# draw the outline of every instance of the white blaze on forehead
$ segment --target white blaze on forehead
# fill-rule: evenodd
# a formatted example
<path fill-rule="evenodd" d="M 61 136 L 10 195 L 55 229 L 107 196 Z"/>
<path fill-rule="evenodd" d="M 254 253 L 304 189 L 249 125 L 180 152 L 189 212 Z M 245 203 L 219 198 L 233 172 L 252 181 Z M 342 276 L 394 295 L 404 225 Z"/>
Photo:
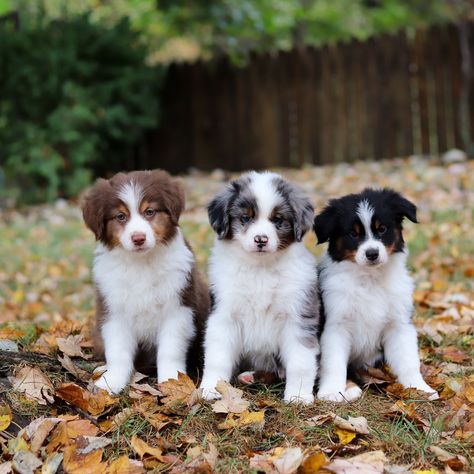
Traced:
<path fill-rule="evenodd" d="M 362 200 L 359 204 L 356 212 L 362 223 L 365 229 L 367 239 L 372 237 L 371 226 L 372 219 L 374 214 L 374 209 L 367 200 Z"/>
<path fill-rule="evenodd" d="M 277 191 L 274 184 L 274 178 L 281 178 L 278 174 L 270 172 L 256 173 L 258 172 L 253 172 L 249 175 L 251 180 L 249 186 L 256 199 L 258 210 L 258 219 L 269 217 L 276 206 L 282 202 L 282 196 Z"/>
<path fill-rule="evenodd" d="M 136 183 L 132 181 L 132 182 L 123 185 L 119 192 L 118 197 L 125 203 L 131 214 L 138 213 L 140 204 L 142 197 L 142 191 L 140 186 Z"/>

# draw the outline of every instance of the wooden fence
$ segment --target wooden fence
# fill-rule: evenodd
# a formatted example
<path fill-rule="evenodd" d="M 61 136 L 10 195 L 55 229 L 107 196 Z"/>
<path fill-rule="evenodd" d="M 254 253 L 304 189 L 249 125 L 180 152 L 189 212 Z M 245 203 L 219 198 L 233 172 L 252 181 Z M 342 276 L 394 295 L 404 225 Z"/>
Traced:
<path fill-rule="evenodd" d="M 403 31 L 394 35 L 382 35 L 364 42 L 354 41 L 342 44 L 254 56 L 245 68 L 235 68 L 226 60 L 171 66 L 164 86 L 162 126 L 151 133 L 143 147 L 137 165 L 144 167 L 160 166 L 174 172 L 183 171 L 192 166 L 201 169 L 223 168 L 233 170 L 279 166 L 299 166 L 305 163 L 319 164 L 420 154 L 437 154 L 452 148 L 468 149 L 474 136 L 474 80 L 472 72 L 474 57 L 474 24 L 466 24 L 468 43 L 461 41 L 460 28 L 451 24 L 410 33 Z"/>

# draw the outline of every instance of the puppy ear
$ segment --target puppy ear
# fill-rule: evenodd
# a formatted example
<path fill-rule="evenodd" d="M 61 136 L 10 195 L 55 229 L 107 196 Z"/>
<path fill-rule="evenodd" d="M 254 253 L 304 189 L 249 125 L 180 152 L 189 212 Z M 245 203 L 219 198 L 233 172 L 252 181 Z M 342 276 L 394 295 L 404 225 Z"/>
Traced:
<path fill-rule="evenodd" d="M 314 214 L 314 209 L 309 199 L 300 191 L 294 188 L 292 193 L 290 195 L 290 202 L 295 214 L 294 231 L 295 239 L 298 243 L 302 240 L 306 232 L 310 230 L 313 222 Z"/>
<path fill-rule="evenodd" d="M 240 184 L 236 181 L 232 181 L 224 190 L 217 194 L 208 206 L 208 215 L 210 224 L 220 240 L 231 238 L 231 225 L 229 212 L 233 201 L 234 201 L 240 190 Z"/>
<path fill-rule="evenodd" d="M 106 222 L 105 207 L 106 199 L 111 189 L 109 181 L 105 179 L 99 179 L 96 183 L 86 194 L 83 199 L 81 207 L 84 221 L 86 225 L 94 234 L 97 240 L 104 240 L 105 236 L 105 220 Z"/>
<path fill-rule="evenodd" d="M 179 221 L 180 216 L 184 209 L 185 205 L 185 195 L 184 188 L 180 180 L 171 180 L 168 187 L 168 199 L 166 200 L 166 204 L 167 210 L 171 218 L 173 225 L 177 226 Z"/>
<path fill-rule="evenodd" d="M 318 240 L 318 244 L 320 244 L 328 241 L 331 235 L 335 230 L 337 214 L 336 209 L 331 203 L 314 219 L 313 229 L 316 234 Z"/>
<path fill-rule="evenodd" d="M 415 223 L 418 223 L 417 216 L 417 209 L 415 205 L 410 201 L 405 198 L 398 193 L 394 191 L 390 191 L 389 199 L 390 205 L 394 210 L 397 217 L 401 222 L 404 217 Z"/>

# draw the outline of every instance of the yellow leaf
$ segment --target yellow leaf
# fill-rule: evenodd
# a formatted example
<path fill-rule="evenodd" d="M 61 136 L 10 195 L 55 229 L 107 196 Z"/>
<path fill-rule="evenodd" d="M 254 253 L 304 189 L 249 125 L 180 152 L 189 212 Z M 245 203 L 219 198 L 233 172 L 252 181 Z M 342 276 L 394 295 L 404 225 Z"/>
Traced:
<path fill-rule="evenodd" d="M 305 459 L 300 468 L 301 474 L 310 474 L 317 473 L 321 468 L 323 466 L 328 463 L 328 459 L 323 452 L 318 452 L 311 455 Z"/>
<path fill-rule="evenodd" d="M 412 470 L 413 474 L 439 474 L 439 471 L 434 468 L 432 468 L 428 470 Z"/>
<path fill-rule="evenodd" d="M 63 461 L 64 470 L 69 474 L 101 474 L 105 472 L 106 464 L 102 462 L 103 449 L 94 450 L 87 454 L 82 454 L 78 453 L 76 444 L 72 444 L 65 449 Z"/>
<path fill-rule="evenodd" d="M 0 432 L 6 430 L 9 426 L 12 420 L 12 413 L 10 407 L 7 405 L 0 405 Z"/>
<path fill-rule="evenodd" d="M 258 427 L 263 427 L 265 420 L 264 416 L 265 412 L 261 411 L 252 412 L 246 411 L 242 412 L 238 421 L 238 426 L 244 426 L 255 425 Z"/>
<path fill-rule="evenodd" d="M 335 426 L 334 431 L 338 437 L 341 444 L 346 445 L 350 443 L 356 436 L 356 433 L 349 431 L 346 430 L 341 428 L 336 427 Z"/>
<path fill-rule="evenodd" d="M 106 471 L 106 474 L 141 474 L 145 472 L 143 465 L 140 461 L 131 460 L 125 455 L 121 456 L 110 464 Z"/>

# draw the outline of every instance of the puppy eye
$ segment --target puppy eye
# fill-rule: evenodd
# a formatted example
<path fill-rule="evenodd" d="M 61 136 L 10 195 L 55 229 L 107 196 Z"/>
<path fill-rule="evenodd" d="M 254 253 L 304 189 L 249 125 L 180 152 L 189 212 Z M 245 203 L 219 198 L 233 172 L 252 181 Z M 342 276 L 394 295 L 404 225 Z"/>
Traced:
<path fill-rule="evenodd" d="M 244 224 L 248 223 L 251 219 L 251 217 L 249 215 L 245 214 L 240 217 L 240 220 L 243 225 Z"/>
<path fill-rule="evenodd" d="M 358 233 L 356 230 L 351 230 L 349 234 L 352 238 L 357 238 L 359 234 Z"/>
<path fill-rule="evenodd" d="M 387 230 L 387 227 L 384 225 L 380 225 L 377 230 L 378 230 L 379 235 L 380 235 L 384 234 Z"/>
<path fill-rule="evenodd" d="M 145 217 L 149 217 L 147 218 L 153 217 L 156 213 L 156 211 L 155 210 L 151 208 L 147 208 L 144 213 Z"/>
<path fill-rule="evenodd" d="M 283 223 L 284 219 L 281 215 L 277 215 L 272 219 L 275 224 L 280 225 Z"/>
<path fill-rule="evenodd" d="M 120 222 L 125 222 L 127 220 L 127 216 L 123 213 L 121 212 L 116 215 L 116 219 Z"/>

